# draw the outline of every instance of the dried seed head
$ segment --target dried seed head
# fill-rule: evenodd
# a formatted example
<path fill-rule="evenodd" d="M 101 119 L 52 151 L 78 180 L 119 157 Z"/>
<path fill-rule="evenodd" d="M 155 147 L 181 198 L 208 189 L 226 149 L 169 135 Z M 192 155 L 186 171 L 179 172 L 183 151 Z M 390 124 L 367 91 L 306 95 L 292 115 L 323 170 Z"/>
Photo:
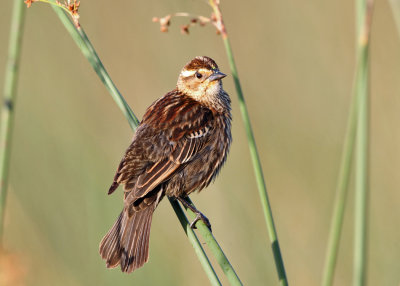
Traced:
<path fill-rule="evenodd" d="M 78 28 L 80 27 L 79 20 L 80 14 L 79 16 L 78 10 L 80 5 L 80 1 L 77 2 L 76 0 L 73 1 L 73 3 L 70 2 L 70 0 L 68 0 L 68 4 L 66 4 L 66 8 L 70 11 L 71 16 L 76 27 Z"/>
<path fill-rule="evenodd" d="M 27 5 L 27 8 L 30 8 L 32 4 L 33 3 L 39 1 L 37 0 L 27 0 L 23 2 Z"/>
<path fill-rule="evenodd" d="M 76 27 L 78 28 L 80 27 L 79 20 L 79 16 L 80 18 L 78 11 L 80 5 L 80 1 L 74 0 L 68 0 L 63 3 L 57 0 L 54 2 L 49 1 L 45 0 L 25 0 L 24 2 L 27 6 L 28 8 L 31 7 L 32 3 L 37 2 L 42 2 L 50 4 L 55 5 L 67 11 L 71 17 Z"/>
<path fill-rule="evenodd" d="M 211 21 L 210 20 L 210 19 L 206 17 L 202 16 L 200 16 L 198 17 L 199 23 L 200 26 L 204 26 Z"/>
<path fill-rule="evenodd" d="M 217 22 L 218 19 L 214 12 L 211 14 L 211 19 L 213 22 Z"/>
<path fill-rule="evenodd" d="M 151 21 L 160 23 L 160 28 L 161 32 L 167 32 L 169 29 L 169 25 L 170 27 L 172 17 L 188 17 L 189 19 L 189 23 L 185 25 L 180 25 L 180 30 L 182 34 L 189 34 L 189 29 L 191 26 L 195 26 L 197 24 L 200 26 L 204 26 L 207 24 L 212 23 L 215 27 L 216 25 L 216 21 L 218 20 L 214 16 L 215 20 L 210 20 L 212 19 L 202 16 L 192 16 L 188 13 L 182 12 L 184 13 L 180 13 L 170 14 L 164 17 L 153 17 Z"/>
<path fill-rule="evenodd" d="M 165 26 L 169 26 L 170 24 L 171 15 L 168 15 L 164 17 L 159 19 L 160 25 Z"/>
<path fill-rule="evenodd" d="M 170 20 L 172 16 L 170 15 L 168 15 L 164 17 L 158 19 L 158 21 L 160 24 L 160 31 L 163 32 L 168 32 L 168 28 L 170 24 Z"/>
<path fill-rule="evenodd" d="M 189 34 L 189 24 L 187 25 L 182 25 L 181 28 L 181 33 L 184 34 Z"/>

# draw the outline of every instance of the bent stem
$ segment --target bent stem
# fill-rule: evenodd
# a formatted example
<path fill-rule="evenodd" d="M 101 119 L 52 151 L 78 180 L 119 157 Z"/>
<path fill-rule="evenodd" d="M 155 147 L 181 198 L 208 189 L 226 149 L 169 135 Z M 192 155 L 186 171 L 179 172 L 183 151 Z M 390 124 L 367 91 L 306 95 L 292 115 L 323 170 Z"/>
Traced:
<path fill-rule="evenodd" d="M 24 1 L 20 0 L 14 0 L 13 12 L 11 22 L 9 45 L 8 58 L 5 75 L 3 106 L 1 115 L 0 138 L 0 219 L 0 245 L 2 245 L 4 228 L 4 220 L 7 194 L 8 184 L 8 179 L 11 150 L 11 144 L 14 116 L 14 108 L 17 91 L 17 83 L 19 71 L 20 58 L 22 42 L 22 38 L 25 15 Z"/>
<path fill-rule="evenodd" d="M 77 29 L 63 11 L 57 8 L 53 8 L 64 25 L 71 35 L 102 81 L 125 116 L 133 130 L 135 130 L 139 123 L 137 118 L 127 103 L 114 84 L 100 60 L 94 48 L 91 44 L 82 27 Z M 188 227 L 190 228 L 185 215 L 181 208 L 176 207 L 177 202 L 170 202 L 175 212 L 182 224 L 184 230 L 187 234 L 189 239 L 193 246 L 198 257 L 204 268 L 207 275 L 212 283 L 219 283 L 218 277 L 215 277 L 215 271 L 211 271 L 212 266 L 200 244 L 196 242 L 197 238 L 196 234 L 192 231 L 188 231 Z M 204 238 L 208 237 L 207 240 L 207 244 L 211 243 L 218 244 L 214 237 L 209 237 L 208 233 L 200 226 L 199 231 Z M 220 248 L 210 248 L 217 260 L 220 261 L 218 257 L 224 256 L 228 264 L 230 265 L 229 261 L 228 261 Z M 235 285 L 242 285 L 240 284 L 232 284 Z"/>
<path fill-rule="evenodd" d="M 239 101 L 239 105 L 242 117 L 245 127 L 252 161 L 257 183 L 257 185 L 267 227 L 276 266 L 277 272 L 281 285 L 288 285 L 288 283 L 283 260 L 280 248 L 271 208 L 268 196 L 266 185 L 264 178 L 261 164 L 258 153 L 254 135 L 251 125 L 249 115 L 242 90 L 235 62 L 229 39 L 223 20 L 218 0 L 208 0 L 213 9 L 216 20 L 215 25 L 221 34 L 223 40 L 235 86 Z"/>

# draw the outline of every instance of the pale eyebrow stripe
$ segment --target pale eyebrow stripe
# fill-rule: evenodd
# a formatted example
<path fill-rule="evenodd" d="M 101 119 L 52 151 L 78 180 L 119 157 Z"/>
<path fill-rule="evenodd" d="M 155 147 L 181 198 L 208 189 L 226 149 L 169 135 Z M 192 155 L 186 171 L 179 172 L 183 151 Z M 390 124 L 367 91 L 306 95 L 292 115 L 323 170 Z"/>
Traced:
<path fill-rule="evenodd" d="M 182 71 L 181 75 L 184 77 L 188 77 L 194 75 L 196 71 L 197 70 L 186 70 Z"/>
<path fill-rule="evenodd" d="M 184 77 L 188 77 L 194 75 L 196 72 L 196 70 L 185 70 L 181 72 L 181 75 Z M 210 73 L 210 70 L 204 68 L 197 70 L 201 73 L 207 74 Z"/>
<path fill-rule="evenodd" d="M 206 69 L 203 68 L 198 70 L 200 73 L 207 73 L 205 74 L 212 72 L 208 69 Z"/>

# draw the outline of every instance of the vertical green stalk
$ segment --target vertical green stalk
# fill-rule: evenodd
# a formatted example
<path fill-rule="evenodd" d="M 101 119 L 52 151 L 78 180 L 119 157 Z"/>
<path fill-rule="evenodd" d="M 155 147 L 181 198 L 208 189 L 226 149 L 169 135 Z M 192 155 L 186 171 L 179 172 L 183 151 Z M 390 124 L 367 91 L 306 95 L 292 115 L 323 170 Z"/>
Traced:
<path fill-rule="evenodd" d="M 0 139 L 0 227 L 0 244 L 2 243 L 4 228 L 4 221 L 6 201 L 7 197 L 8 181 L 9 168 L 11 148 L 11 142 L 13 126 L 14 112 L 14 106 L 16 95 L 20 59 L 20 55 L 22 43 L 22 38 L 25 14 L 24 2 L 21 0 L 14 0 L 13 13 L 12 13 L 9 43 L 8 61 L 7 63 L 5 75 L 4 91 L 3 106 L 1 114 Z"/>
<path fill-rule="evenodd" d="M 94 48 L 82 28 L 76 29 L 75 27 L 67 15 L 62 10 L 55 6 L 54 9 L 61 21 L 69 32 L 102 81 L 125 116 L 133 130 L 138 126 L 139 122 L 131 109 L 112 81 L 100 60 Z M 198 238 L 192 229 L 188 230 L 189 225 L 187 222 L 187 218 L 177 202 L 170 200 L 170 202 L 188 237 L 205 271 L 213 285 L 219 285 L 220 283 L 200 243 L 198 243 Z M 232 285 L 241 285 L 240 281 L 228 260 L 220 247 L 213 247 L 218 244 L 214 237 L 209 235 L 207 227 L 201 227 L 202 221 L 197 224 L 199 227 L 199 231 L 205 239 L 212 252 L 217 259 Z M 235 280 L 232 276 L 235 276 L 239 282 L 231 282 Z"/>
<path fill-rule="evenodd" d="M 355 174 L 355 218 L 354 251 L 354 269 L 353 286 L 359 286 L 365 285 L 366 267 L 366 249 L 367 229 L 368 177 L 368 145 L 369 137 L 368 133 L 369 123 L 369 89 L 368 85 L 369 69 L 368 57 L 369 45 L 369 24 L 371 23 L 372 5 L 372 1 L 362 0 L 356 0 L 357 22 L 357 31 L 360 36 L 358 44 L 358 53 L 360 60 L 359 78 L 356 84 L 356 89 L 358 100 L 357 123 L 356 143 Z"/>
<path fill-rule="evenodd" d="M 242 90 L 235 62 L 232 50 L 224 23 L 223 24 L 222 14 L 220 9 L 218 0 L 208 0 L 213 9 L 216 20 L 215 24 L 222 36 L 226 52 L 234 82 L 239 102 L 240 109 L 247 136 L 250 153 L 256 178 L 257 185 L 262 206 L 273 253 L 277 271 L 281 286 L 282 285 L 288 285 L 288 283 L 284 265 L 273 217 L 266 186 L 254 136 L 251 125 L 249 115 Z"/>
<path fill-rule="evenodd" d="M 365 285 L 366 265 L 366 251 L 367 227 L 368 177 L 368 99 L 368 64 L 366 60 L 362 77 L 358 86 L 359 98 L 358 125 L 357 123 L 356 154 L 355 189 L 355 223 L 354 246 L 354 277 L 353 286 L 360 286 Z"/>
<path fill-rule="evenodd" d="M 358 69 L 358 65 L 357 63 L 353 86 L 352 98 L 350 110 L 342 156 L 340 165 L 338 181 L 334 206 L 328 244 L 322 281 L 322 286 L 331 286 L 333 282 L 334 273 L 337 260 L 338 251 L 342 227 L 349 182 L 354 146 L 356 132 L 357 118 L 357 97 L 355 91 L 355 82 L 357 81 Z"/>
<path fill-rule="evenodd" d="M 333 214 L 326 257 L 322 282 L 322 286 L 331 286 L 333 282 L 334 273 L 337 259 L 340 237 L 343 223 L 343 219 L 351 169 L 351 164 L 356 136 L 357 136 L 357 154 L 360 154 L 359 144 L 360 112 L 361 105 L 366 102 L 365 95 L 369 93 L 367 92 L 368 78 L 368 50 L 370 34 L 372 13 L 372 2 L 371 0 L 363 14 L 359 14 L 357 29 L 356 56 L 357 60 L 356 62 L 355 73 L 352 91 L 352 99 L 347 127 L 341 163 L 340 167 Z M 365 203 L 364 198 L 360 199 L 356 197 L 356 204 L 361 202 Z M 358 247 L 358 240 L 355 246 Z M 363 257 L 361 261 L 366 261 Z M 366 162 L 361 163 L 366 165 Z"/>
<path fill-rule="evenodd" d="M 257 149 L 253 131 L 251 125 L 247 108 L 241 87 L 237 70 L 231 47 L 228 37 L 223 37 L 225 47 L 231 71 L 234 81 L 239 101 L 239 105 L 246 131 L 250 153 L 256 178 L 257 185 L 266 223 L 271 244 L 278 275 L 281 285 L 288 285 L 288 283 L 283 260 L 280 248 L 271 208 L 267 192 L 266 184 L 264 178 L 262 168 Z"/>

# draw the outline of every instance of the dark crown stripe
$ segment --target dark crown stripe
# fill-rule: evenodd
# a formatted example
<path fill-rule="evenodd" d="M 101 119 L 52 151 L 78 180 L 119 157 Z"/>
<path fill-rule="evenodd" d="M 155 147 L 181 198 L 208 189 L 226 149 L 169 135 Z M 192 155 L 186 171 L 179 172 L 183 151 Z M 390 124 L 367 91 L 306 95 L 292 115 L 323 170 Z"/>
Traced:
<path fill-rule="evenodd" d="M 214 60 L 211 59 L 211 58 L 204 56 L 202 57 L 197 57 L 195 58 L 185 66 L 185 69 L 188 70 L 196 70 L 201 68 L 205 68 L 211 70 L 218 69 L 218 67 Z"/>

